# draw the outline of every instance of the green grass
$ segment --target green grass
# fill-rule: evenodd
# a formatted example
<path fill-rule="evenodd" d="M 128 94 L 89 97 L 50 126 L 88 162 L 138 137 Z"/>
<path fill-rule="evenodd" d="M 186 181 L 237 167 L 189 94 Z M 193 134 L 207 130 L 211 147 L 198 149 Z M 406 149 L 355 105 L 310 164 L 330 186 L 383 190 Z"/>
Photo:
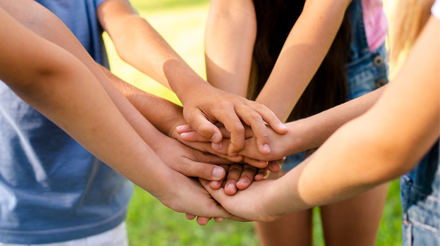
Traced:
<path fill-rule="evenodd" d="M 211 222 L 206 226 L 202 227 L 191 221 L 186 220 L 185 216 L 172 211 L 164 206 L 148 193 L 135 186 L 135 191 L 128 211 L 127 224 L 130 245 L 134 246 L 149 245 L 159 246 L 186 245 L 193 246 L 202 245 L 249 246 L 258 245 L 258 240 L 254 231 L 252 223 L 243 223 L 227 221 L 220 223 Z M 203 33 L 207 15 L 209 0 L 133 0 L 132 3 L 143 17 L 145 17 L 198 74 L 205 78 L 203 46 Z M 393 181 L 390 186 L 389 196 L 377 239 L 377 245 L 392 246 L 401 244 L 401 212 L 399 198 L 399 186 L 398 181 Z M 148 77 L 142 74 L 119 59 L 107 36 L 106 43 L 113 72 L 125 80 L 144 90 L 168 99 L 174 102 L 179 103 L 175 94 Z M 315 245 L 323 245 L 322 233 L 319 215 L 315 209 L 313 230 Z"/>

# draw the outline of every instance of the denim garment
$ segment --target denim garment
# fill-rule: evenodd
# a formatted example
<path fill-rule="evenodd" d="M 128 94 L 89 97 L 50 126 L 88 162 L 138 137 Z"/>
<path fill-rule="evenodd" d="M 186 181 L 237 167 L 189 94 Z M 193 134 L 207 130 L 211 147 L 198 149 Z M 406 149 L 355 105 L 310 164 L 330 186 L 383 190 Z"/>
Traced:
<path fill-rule="evenodd" d="M 105 232 L 121 224 L 124 220 L 128 204 L 133 188 L 131 183 L 121 175 L 100 161 L 57 126 L 21 99 L 0 80 L 0 242 L 16 244 L 43 244 L 83 238 Z M 104 66 L 108 65 L 102 38 L 102 30 L 97 20 L 96 9 L 103 0 L 37 0 L 64 21 L 93 58 Z"/>
<path fill-rule="evenodd" d="M 403 239 L 402 246 L 435 246 L 440 245 L 440 188 L 439 149 L 439 143 L 437 143 L 415 168 L 414 170 L 401 177 L 401 197 L 403 221 L 402 230 Z"/>
<path fill-rule="evenodd" d="M 388 70 L 386 49 L 384 43 L 380 48 L 373 52 L 370 52 L 365 30 L 363 19 L 362 3 L 361 0 L 353 0 L 350 6 L 350 18 L 352 29 L 353 38 L 350 44 L 350 62 L 346 64 L 350 100 L 364 95 L 388 83 Z M 282 170 L 286 172 L 290 170 L 302 162 L 305 158 L 305 152 L 287 156 L 282 166 Z"/>

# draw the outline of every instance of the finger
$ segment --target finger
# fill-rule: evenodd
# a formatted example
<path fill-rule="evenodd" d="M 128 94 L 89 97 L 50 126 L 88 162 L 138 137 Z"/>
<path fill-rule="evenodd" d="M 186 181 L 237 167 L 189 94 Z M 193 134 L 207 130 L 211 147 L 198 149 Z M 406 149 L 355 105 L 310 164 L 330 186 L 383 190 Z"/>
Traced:
<path fill-rule="evenodd" d="M 207 160 L 204 162 L 214 162 L 214 164 L 228 164 L 240 162 L 242 161 L 243 157 L 240 155 L 233 157 L 227 155 L 227 150 L 225 151 L 226 153 L 222 153 L 218 152 L 212 148 L 212 143 L 196 142 L 184 142 L 185 145 L 194 149 L 204 152 L 210 153 L 212 155 L 206 155 L 209 156 L 217 156 L 218 159 L 213 159 L 215 160 L 209 159 L 203 159 L 199 160 L 202 161 Z"/>
<path fill-rule="evenodd" d="M 206 153 L 203 153 L 199 151 L 195 152 L 195 153 L 197 160 L 197 161 L 204 162 L 212 164 L 225 165 L 229 165 L 234 163 L 224 158 L 214 155 Z"/>
<path fill-rule="evenodd" d="M 215 221 L 219 223 L 223 221 L 225 219 L 223 218 L 214 218 Z"/>
<path fill-rule="evenodd" d="M 270 161 L 267 167 L 268 170 L 274 173 L 276 173 L 280 171 L 281 169 L 281 164 L 277 161 Z"/>
<path fill-rule="evenodd" d="M 187 214 L 186 213 L 186 217 L 188 220 L 192 220 L 197 217 L 195 215 Z"/>
<path fill-rule="evenodd" d="M 211 140 L 203 137 L 201 135 L 194 131 L 190 131 L 192 132 L 187 132 L 179 133 L 179 134 L 182 139 L 183 140 L 189 142 L 211 142 Z"/>
<path fill-rule="evenodd" d="M 217 165 L 200 162 L 193 161 L 189 159 L 186 160 L 188 161 L 184 161 L 179 170 L 175 170 L 189 177 L 197 177 L 202 178 L 208 180 L 220 180 L 224 178 L 226 174 L 225 170 L 221 167 Z"/>
<path fill-rule="evenodd" d="M 224 154 L 228 154 L 228 148 L 230 141 L 230 139 L 224 139 L 218 143 L 212 143 L 211 146 L 216 152 Z"/>
<path fill-rule="evenodd" d="M 213 181 L 209 182 L 209 186 L 213 189 L 216 190 L 221 188 L 224 180 L 221 180 L 217 181 Z"/>
<path fill-rule="evenodd" d="M 206 225 L 206 224 L 209 222 L 210 218 L 202 217 L 198 216 L 197 219 L 197 223 L 202 226 Z"/>
<path fill-rule="evenodd" d="M 209 187 L 209 181 L 203 179 L 199 179 L 199 181 L 206 191 L 208 191 L 215 200 L 220 203 L 225 201 L 225 200 L 229 198 L 229 196 L 225 194 L 224 189 L 225 188 L 221 188 L 218 190 L 214 190 Z M 215 217 L 227 219 L 237 221 L 245 222 L 249 222 L 249 220 L 233 215 L 227 211 L 219 205 L 218 206 L 217 208 L 221 210 L 219 214 L 220 215 L 213 216 Z"/>
<path fill-rule="evenodd" d="M 249 107 L 245 105 L 240 105 L 236 107 L 237 115 L 248 125 L 251 127 L 254 134 L 257 140 L 257 147 L 260 153 L 264 155 L 270 154 L 270 150 L 269 143 L 270 145 L 270 140 L 266 124 L 260 114 L 253 110 Z"/>
<path fill-rule="evenodd" d="M 268 177 L 270 172 L 266 169 L 259 169 L 257 174 L 256 174 L 254 179 L 257 181 L 265 180 Z"/>
<path fill-rule="evenodd" d="M 286 125 L 281 122 L 277 116 L 269 109 L 264 105 L 251 101 L 247 101 L 246 104 L 256 111 L 262 118 L 265 122 L 267 122 L 270 127 L 277 133 L 282 135 L 287 133 L 288 129 Z"/>
<path fill-rule="evenodd" d="M 194 130 L 204 138 L 210 139 L 210 140 L 214 142 L 218 142 L 222 140 L 222 136 L 220 130 L 211 122 L 199 111 L 197 109 L 197 112 L 192 114 L 188 117 L 187 118 L 185 113 L 185 119 L 191 126 Z"/>
<path fill-rule="evenodd" d="M 231 136 L 228 148 L 228 155 L 232 156 L 236 156 L 238 152 L 244 148 L 245 140 L 245 129 L 242 123 L 234 109 L 234 108 L 229 109 L 231 110 L 224 110 L 219 114 L 221 114 L 221 118 L 224 121 L 220 121 L 225 125 L 226 130 L 230 132 Z"/>
<path fill-rule="evenodd" d="M 214 181 L 210 181 L 209 184 L 210 187 L 215 190 L 219 189 L 224 185 L 222 184 L 226 181 L 223 179 L 222 180 Z M 225 173 L 227 173 L 229 169 L 229 165 L 220 165 L 220 167 L 224 169 Z"/>
<path fill-rule="evenodd" d="M 262 161 L 251 158 L 244 156 L 242 162 L 246 163 L 254 167 L 259 168 L 266 168 L 268 164 L 268 162 L 266 161 Z"/>
<path fill-rule="evenodd" d="M 229 195 L 234 195 L 237 191 L 237 189 L 236 184 L 243 170 L 243 165 L 241 164 L 232 164 L 234 165 L 230 165 L 227 176 L 225 186 L 225 193 Z"/>
<path fill-rule="evenodd" d="M 181 125 L 176 127 L 176 132 L 179 134 L 187 132 L 192 132 L 195 130 L 188 124 L 186 125 Z"/>
<path fill-rule="evenodd" d="M 254 179 L 254 177 L 257 172 L 257 168 L 253 167 L 249 165 L 244 165 L 243 167 L 243 171 L 237 183 L 236 182 L 236 186 L 239 190 L 243 190 L 247 188 L 248 188 Z"/>
<path fill-rule="evenodd" d="M 230 139 L 230 133 L 223 125 L 219 125 L 215 124 L 219 129 L 222 134 L 223 138 L 226 139 Z M 254 135 L 251 128 L 248 126 L 244 126 L 245 128 L 245 139 L 253 137 Z"/>

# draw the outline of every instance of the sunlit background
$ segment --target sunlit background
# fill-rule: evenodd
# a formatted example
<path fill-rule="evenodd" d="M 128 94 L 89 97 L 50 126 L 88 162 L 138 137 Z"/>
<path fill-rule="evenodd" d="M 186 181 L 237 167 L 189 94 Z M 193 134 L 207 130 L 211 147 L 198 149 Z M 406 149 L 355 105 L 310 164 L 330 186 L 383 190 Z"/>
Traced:
<path fill-rule="evenodd" d="M 130 205 L 127 223 L 130 245 L 134 246 L 147 245 L 161 246 L 185 245 L 248 246 L 258 245 L 258 240 L 251 223 L 243 223 L 227 221 L 220 223 L 211 222 L 206 226 L 202 227 L 197 225 L 195 221 L 187 221 L 184 215 L 175 212 L 167 208 L 146 192 L 136 186 L 135 192 Z M 205 78 L 203 43 L 204 29 L 208 12 L 209 0 L 130 0 L 132 4 L 138 11 L 168 42 L 198 74 Z M 105 34 L 106 46 L 109 54 L 112 71 L 126 81 L 146 91 L 165 98 L 179 104 L 176 95 L 150 78 L 144 75 L 120 60 L 109 38 Z M 391 184 L 389 194 L 376 244 L 385 246 L 401 245 L 401 212 L 399 196 L 399 182 L 394 180 Z M 323 245 L 322 232 L 318 214 L 315 210 L 314 221 L 314 245 Z M 385 13 L 389 16 L 392 10 L 394 0 L 384 0 Z M 149 178 L 147 173 L 145 178 Z"/>

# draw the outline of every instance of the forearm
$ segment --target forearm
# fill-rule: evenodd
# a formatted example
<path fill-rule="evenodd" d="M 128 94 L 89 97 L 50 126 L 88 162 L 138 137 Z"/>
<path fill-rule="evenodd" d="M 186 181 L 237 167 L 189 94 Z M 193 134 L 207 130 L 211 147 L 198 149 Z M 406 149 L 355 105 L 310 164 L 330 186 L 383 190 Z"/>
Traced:
<path fill-rule="evenodd" d="M 205 34 L 205 55 L 207 78 L 209 83 L 215 87 L 241 96 L 246 96 L 251 66 L 253 49 L 256 37 L 256 16 L 252 0 L 234 1 L 214 0 L 210 2 L 210 7 Z"/>
<path fill-rule="evenodd" d="M 307 150 L 319 147 L 339 128 L 346 123 L 368 111 L 377 101 L 386 89 L 387 85 L 363 96 L 347 102 L 307 118 L 287 123 L 292 140 L 290 148 L 296 153 Z"/>
<path fill-rule="evenodd" d="M 109 81 L 107 77 L 96 63 L 90 56 L 77 39 L 59 19 L 46 9 L 34 2 L 20 1 L 6 1 L 0 3 L 12 16 L 20 22 L 27 28 L 39 36 L 61 47 L 73 55 L 85 65 L 99 81 L 118 109 L 140 136 L 153 148 L 158 139 L 163 139 L 164 136 L 141 115 L 133 106 Z"/>
<path fill-rule="evenodd" d="M 0 78 L 20 97 L 55 123 L 75 139 L 93 154 L 126 177 L 156 195 L 166 183 L 159 180 L 168 177 L 167 170 L 161 170 L 162 167 L 166 167 L 154 153 L 140 138 L 119 112 L 97 80 L 84 65 L 68 52 L 28 31 L 0 8 L 0 17 L 3 24 L 2 33 L 9 33 L 2 38 L 0 66 Z M 159 181 L 146 180 L 138 173 L 147 173 L 155 175 Z M 31 57 L 40 59 L 28 59 L 24 57 Z"/>
<path fill-rule="evenodd" d="M 174 130 L 176 126 L 186 124 L 182 114 L 182 107 L 160 97 L 151 94 L 139 89 L 132 85 L 125 82 L 110 72 L 107 68 L 100 66 L 102 71 L 105 73 L 109 80 L 130 102 L 148 121 L 164 134 L 171 136 L 171 134 Z"/>
<path fill-rule="evenodd" d="M 209 84 L 193 71 L 189 66 L 169 45 L 153 27 L 144 19 L 138 15 L 128 2 L 115 0 L 107 0 L 98 7 L 98 16 L 103 27 L 110 35 L 120 56 L 131 65 L 174 91 L 182 102 L 186 101 L 186 97 L 188 91 L 197 86 Z"/>
<path fill-rule="evenodd" d="M 275 113 L 282 121 L 286 121 L 291 112 L 302 94 L 318 69 L 329 49 L 338 31 L 343 19 L 349 1 L 317 1 L 307 0 L 304 9 L 291 31 L 282 49 L 270 76 L 256 101 L 265 105 Z"/>
<path fill-rule="evenodd" d="M 439 84 L 440 74 L 438 68 L 440 64 L 440 58 L 436 55 L 440 50 L 438 30 L 440 23 L 437 19 L 431 18 L 404 65 L 395 79 L 374 106 L 367 113 L 343 126 L 320 147 L 307 163 L 303 163 L 301 168 L 293 170 L 280 180 L 280 187 L 289 187 L 285 195 L 279 190 L 280 199 L 289 199 L 279 208 L 282 213 L 337 201 L 360 193 L 377 185 L 397 177 L 411 170 L 416 164 L 428 151 L 439 138 L 440 108 Z M 297 199 L 303 207 L 288 207 L 287 203 L 294 204 Z M 421 59 L 426 62 L 420 64 Z M 414 84 L 415 79 L 420 82 Z"/>

